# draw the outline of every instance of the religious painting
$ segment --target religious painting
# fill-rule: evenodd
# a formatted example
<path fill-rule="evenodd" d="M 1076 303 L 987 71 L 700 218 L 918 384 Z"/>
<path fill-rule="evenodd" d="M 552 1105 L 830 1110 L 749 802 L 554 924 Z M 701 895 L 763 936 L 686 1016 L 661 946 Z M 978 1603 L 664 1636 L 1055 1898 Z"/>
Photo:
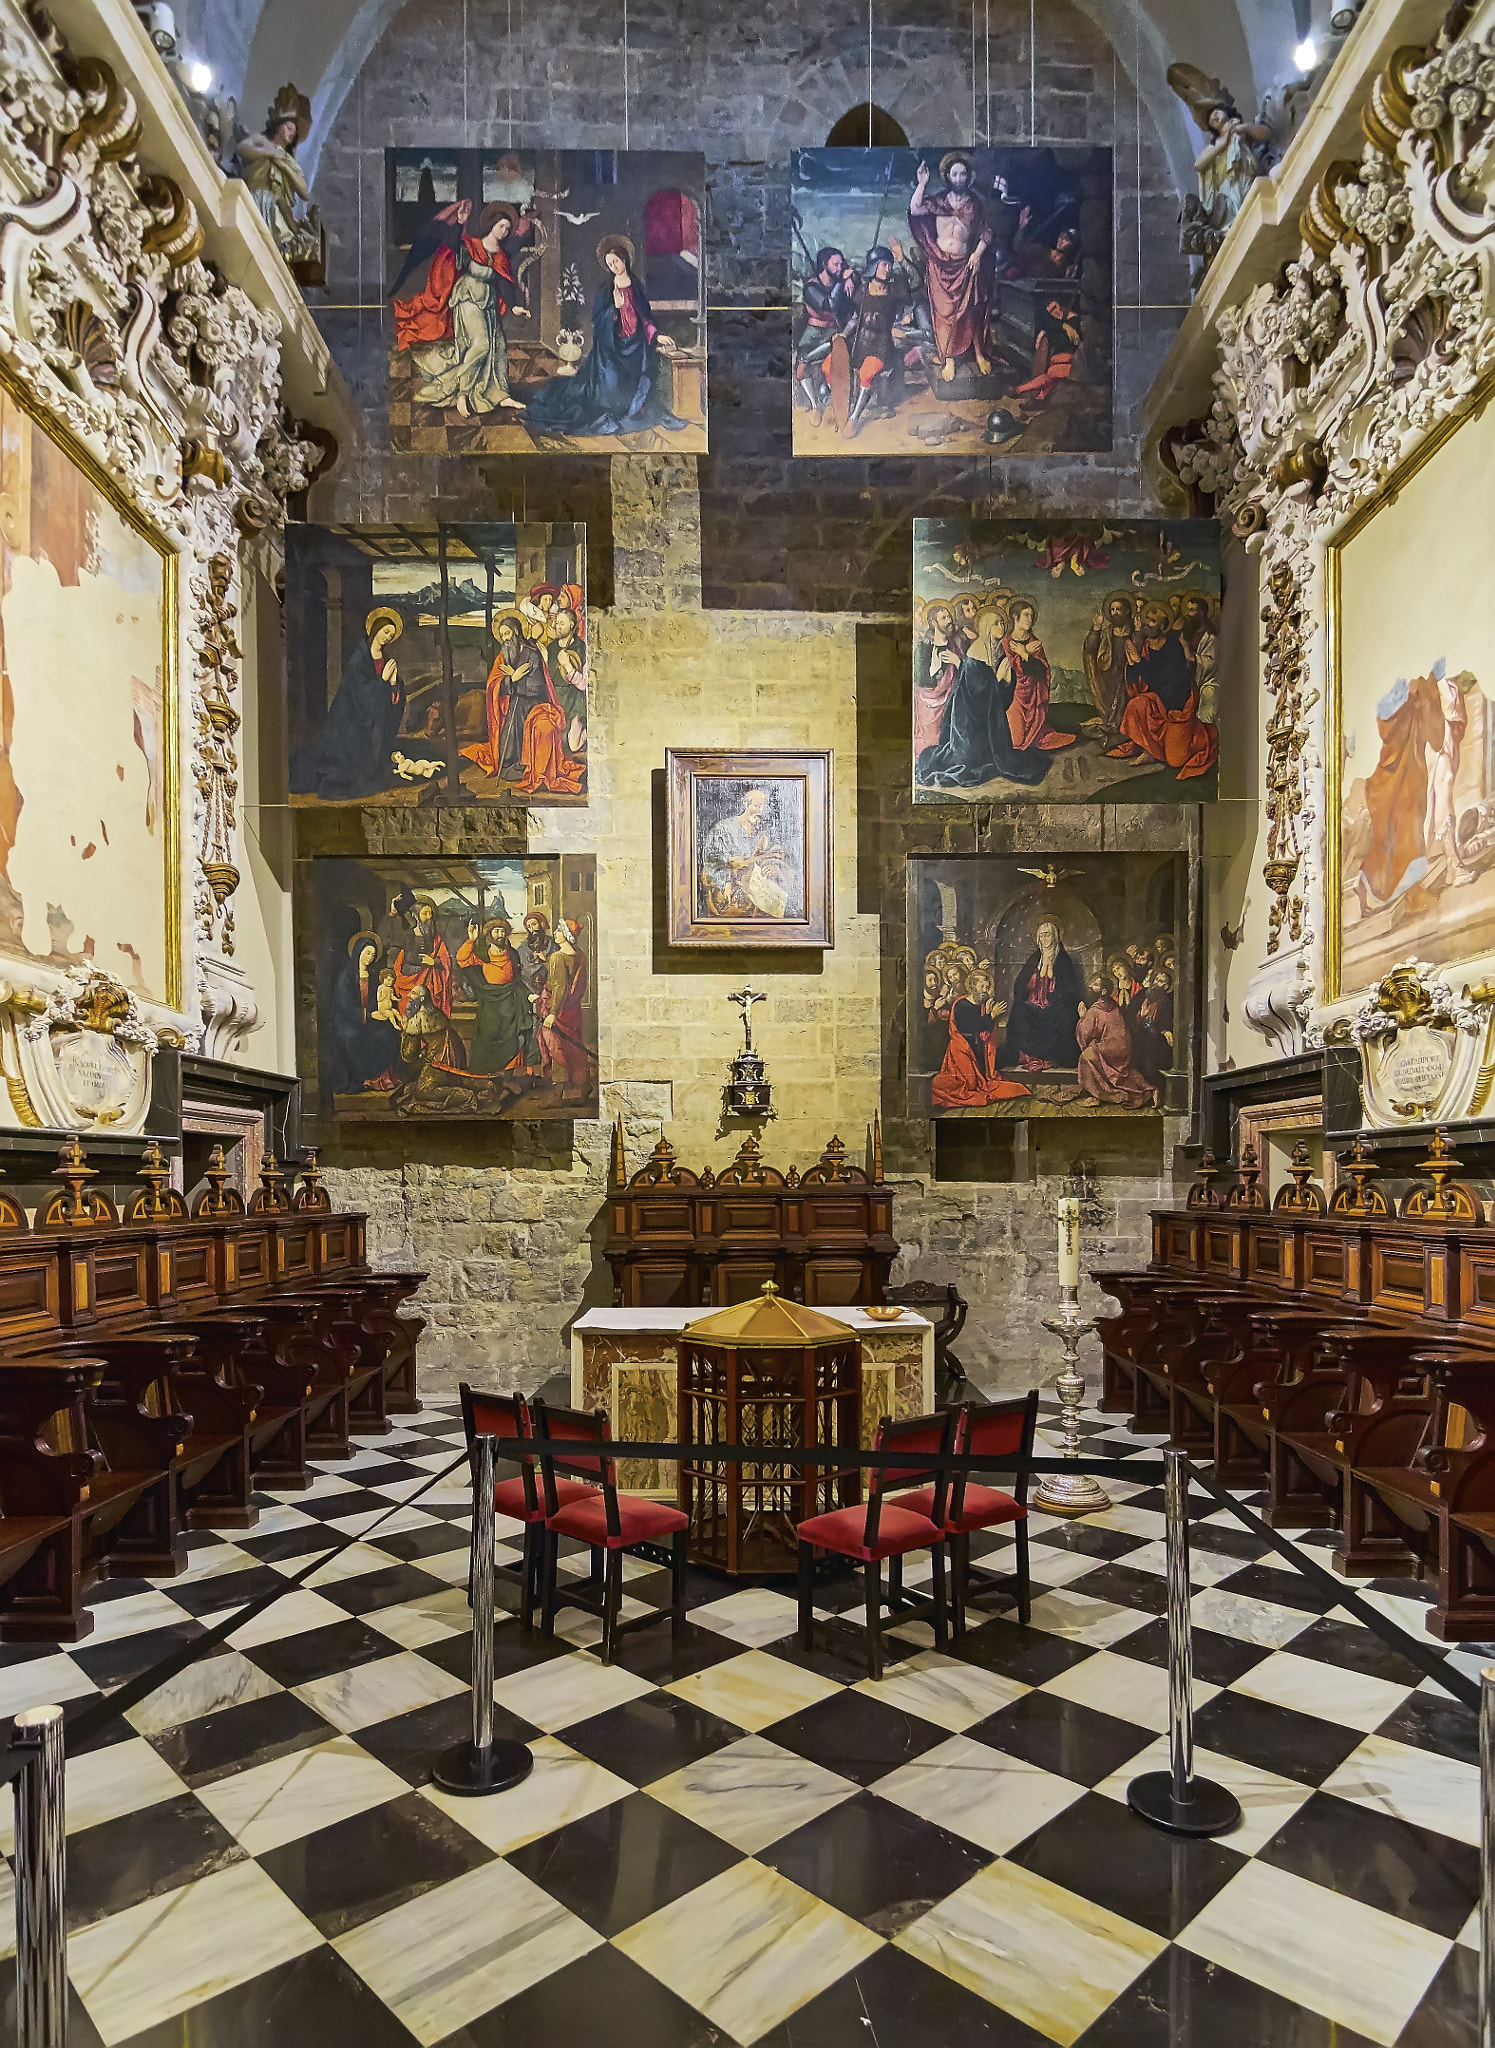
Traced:
<path fill-rule="evenodd" d="M 1408 957 L 1435 965 L 1470 960 L 1495 950 L 1495 593 L 1489 573 L 1495 526 L 1489 479 L 1495 463 L 1495 410 L 1485 410 L 1433 441 L 1339 537 L 1330 551 L 1332 629 L 1328 817 L 1328 998 L 1369 988 Z"/>
<path fill-rule="evenodd" d="M 1180 962 L 1180 933 L 1186 931 L 1187 858 L 1177 853 L 1054 854 L 1039 856 L 923 855 L 908 862 L 908 1089 L 911 1114 L 924 1118 L 1005 1118 L 1151 1115 L 1188 1107 L 1190 974 Z"/>
<path fill-rule="evenodd" d="M 701 947 L 828 947 L 834 938 L 831 850 L 831 753 L 766 751 L 735 754 L 686 753 L 667 752 L 668 927 L 671 944 Z"/>
<path fill-rule="evenodd" d="M 0 820 L 0 956 L 57 968 L 90 966 L 114 976 L 140 998 L 176 1008 L 181 1000 L 181 890 L 175 661 L 175 556 L 164 540 L 143 523 L 90 457 L 6 378 L 0 377 Z"/>
<path fill-rule="evenodd" d="M 300 1015 L 303 1067 L 316 1069 L 322 1115 L 337 1121 L 391 1123 L 427 1119 L 594 1119 L 598 1114 L 595 859 L 564 854 L 473 859 L 321 859 L 305 864 L 302 903 L 314 966 L 315 1005 Z"/>
<path fill-rule="evenodd" d="M 1148 523 L 939 520 L 914 522 L 913 769 L 915 802 L 1200 803 L 1217 795 L 1217 646 L 1222 585 L 1216 522 Z"/>
<path fill-rule="evenodd" d="M 1008 453 L 1017 456 L 1112 448 L 1112 158 L 1108 148 L 981 146 L 966 148 L 799 149 L 791 157 L 793 347 L 791 357 L 794 454 L 814 456 Z"/>
<path fill-rule="evenodd" d="M 387 294 L 392 325 L 389 397 L 390 444 L 398 451 L 427 454 L 706 452 L 705 157 L 695 152 L 434 148 L 390 148 L 386 153 Z"/>
<path fill-rule="evenodd" d="M 290 798 L 292 805 L 449 805 L 474 801 L 546 806 L 585 803 L 587 792 L 588 630 L 584 526 L 567 524 L 465 523 L 439 527 L 288 527 L 286 617 Z"/>

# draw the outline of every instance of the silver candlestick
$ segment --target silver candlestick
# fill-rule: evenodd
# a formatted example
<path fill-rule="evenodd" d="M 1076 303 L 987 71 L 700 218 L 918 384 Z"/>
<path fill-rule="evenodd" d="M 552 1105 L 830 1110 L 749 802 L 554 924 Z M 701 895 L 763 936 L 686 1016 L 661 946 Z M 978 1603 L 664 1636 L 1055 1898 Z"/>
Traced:
<path fill-rule="evenodd" d="M 1054 1384 L 1062 1412 L 1062 1456 L 1078 1460 L 1080 1449 L 1078 1421 L 1086 1383 L 1077 1356 L 1080 1339 L 1098 1326 L 1093 1319 L 1081 1316 L 1077 1286 L 1062 1285 L 1060 1315 L 1043 1319 L 1043 1327 L 1060 1337 L 1066 1354 Z M 1075 1518 L 1104 1510 L 1111 1505 L 1109 1497 L 1094 1478 L 1085 1474 L 1046 1473 L 1032 1499 L 1032 1506 L 1058 1516 Z"/>

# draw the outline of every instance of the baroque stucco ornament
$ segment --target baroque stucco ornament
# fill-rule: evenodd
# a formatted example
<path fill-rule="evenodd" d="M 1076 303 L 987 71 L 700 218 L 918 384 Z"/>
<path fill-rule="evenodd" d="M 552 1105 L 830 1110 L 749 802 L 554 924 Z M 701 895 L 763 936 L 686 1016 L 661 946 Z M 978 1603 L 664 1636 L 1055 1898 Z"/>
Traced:
<path fill-rule="evenodd" d="M 1188 492 L 1213 499 L 1237 538 L 1263 558 L 1265 683 L 1268 701 L 1264 800 L 1268 832 L 1263 872 L 1272 905 L 1267 947 L 1242 1008 L 1280 1053 L 1304 1049 L 1310 1013 L 1323 1013 L 1330 991 L 1323 912 L 1326 884 L 1325 808 L 1327 555 L 1332 538 L 1434 429 L 1460 413 L 1495 369 L 1495 3 L 1456 8 L 1431 46 L 1398 49 L 1374 82 L 1361 116 L 1364 144 L 1358 161 L 1337 160 L 1323 173 L 1299 217 L 1300 251 L 1275 282 L 1262 284 L 1218 315 L 1218 358 L 1210 414 L 1168 431 L 1162 460 Z"/>

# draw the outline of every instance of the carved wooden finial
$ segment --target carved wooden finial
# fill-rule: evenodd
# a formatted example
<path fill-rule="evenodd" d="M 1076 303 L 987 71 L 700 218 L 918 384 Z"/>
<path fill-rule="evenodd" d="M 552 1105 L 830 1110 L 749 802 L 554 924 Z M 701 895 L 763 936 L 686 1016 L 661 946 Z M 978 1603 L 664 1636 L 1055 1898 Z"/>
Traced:
<path fill-rule="evenodd" d="M 322 1176 L 318 1161 L 318 1147 L 307 1147 L 305 1151 L 300 1170 L 300 1184 L 293 1198 L 292 1207 L 298 1211 L 326 1211 L 331 1209 L 330 1198 L 322 1184 Z"/>
<path fill-rule="evenodd" d="M 170 1165 L 162 1153 L 159 1141 L 152 1139 L 142 1155 L 137 1177 L 146 1185 L 140 1203 L 131 1213 L 145 1220 L 169 1217 L 172 1213 L 172 1206 L 165 1192 L 170 1180 Z"/>
<path fill-rule="evenodd" d="M 819 1162 L 822 1180 L 828 1183 L 843 1183 L 848 1177 L 846 1170 L 846 1146 L 837 1134 L 833 1136 L 823 1151 Z"/>
<path fill-rule="evenodd" d="M 1408 1219 L 1438 1219 L 1471 1222 L 1483 1221 L 1483 1205 L 1475 1189 L 1455 1177 L 1462 1163 L 1453 1152 L 1446 1129 L 1440 1127 L 1434 1131 L 1427 1157 L 1414 1169 L 1433 1181 L 1432 1193 L 1422 1186 L 1411 1190 L 1401 1204 L 1401 1215 Z"/>
<path fill-rule="evenodd" d="M 1338 1163 L 1347 1183 L 1337 1188 L 1331 1205 L 1333 1213 L 1363 1216 L 1389 1214 L 1385 1193 L 1371 1184 L 1380 1170 L 1362 1133 L 1346 1152 L 1338 1156 Z"/>
<path fill-rule="evenodd" d="M 879 1112 L 875 1112 L 872 1129 L 871 1177 L 874 1184 L 882 1185 L 884 1177 L 883 1139 Z"/>
<path fill-rule="evenodd" d="M 1200 1164 L 1193 1176 L 1194 1183 L 1187 1197 L 1186 1206 L 1191 1209 L 1205 1208 L 1214 1209 L 1221 1206 L 1221 1198 L 1212 1183 L 1221 1175 L 1214 1154 L 1207 1148 L 1202 1154 Z"/>
<path fill-rule="evenodd" d="M 97 1170 L 88 1166 L 86 1153 L 78 1136 L 74 1134 L 59 1147 L 59 1166 L 53 1170 L 52 1177 L 62 1182 L 66 1192 L 63 1206 L 57 1220 L 92 1221 L 93 1212 L 85 1196 L 86 1184 L 97 1175 Z"/>
<path fill-rule="evenodd" d="M 647 1183 L 653 1185 L 673 1184 L 679 1181 L 680 1173 L 674 1149 L 666 1137 L 661 1135 L 642 1171 L 641 1178 Z"/>
<path fill-rule="evenodd" d="M 285 1169 L 280 1165 L 272 1151 L 266 1151 L 260 1169 L 260 1187 L 252 1198 L 248 1208 L 252 1214 L 285 1213 L 291 1208 L 290 1198 L 284 1186 L 287 1178 Z"/>
<path fill-rule="evenodd" d="M 1322 1213 L 1325 1206 L 1322 1190 L 1312 1182 L 1313 1170 L 1306 1142 L 1301 1138 L 1295 1143 L 1288 1170 L 1291 1176 L 1291 1184 L 1280 1188 L 1273 1204 L 1274 1211 L 1306 1213 Z"/>
<path fill-rule="evenodd" d="M 623 1122 L 621 1113 L 615 1120 L 612 1135 L 610 1156 L 609 1185 L 615 1189 L 621 1189 L 627 1185 L 627 1169 Z"/>

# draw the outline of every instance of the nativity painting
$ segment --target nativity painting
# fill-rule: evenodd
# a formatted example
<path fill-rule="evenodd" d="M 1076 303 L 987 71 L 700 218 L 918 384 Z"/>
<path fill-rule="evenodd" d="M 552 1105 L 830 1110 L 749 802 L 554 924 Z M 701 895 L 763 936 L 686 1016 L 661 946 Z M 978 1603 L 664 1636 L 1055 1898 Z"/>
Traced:
<path fill-rule="evenodd" d="M 389 399 L 390 444 L 399 451 L 442 454 L 707 452 L 703 156 L 694 153 L 394 148 L 386 152 L 387 295 L 392 329 Z"/>
<path fill-rule="evenodd" d="M 543 806 L 585 803 L 587 794 L 588 672 L 585 529 L 577 524 L 473 524 L 437 528 L 292 526 L 288 529 L 286 617 L 290 801 L 301 809 L 352 804 L 431 806 L 478 800 Z"/>
<path fill-rule="evenodd" d="M 299 1018 L 303 1068 L 316 1072 L 321 1115 L 333 1120 L 383 1123 L 425 1119 L 586 1119 L 598 1115 L 595 859 L 591 856 L 515 856 L 511 858 L 395 861 L 322 858 L 305 864 L 301 937 L 313 956 L 315 1001 Z"/>
<path fill-rule="evenodd" d="M 1199 803 L 1216 797 L 1219 755 L 1217 657 L 1221 588 L 1218 530 L 1213 521 L 1138 524 L 942 520 L 914 522 L 913 771 L 915 802 Z"/>
<path fill-rule="evenodd" d="M 915 1117 L 1088 1117 L 1173 1112 L 1187 1107 L 1190 978 L 1178 955 L 1186 862 L 1177 854 L 1056 854 L 1030 858 L 981 855 L 915 857 L 908 864 L 909 1107 Z"/>
<path fill-rule="evenodd" d="M 1110 149 L 988 146 L 965 148 L 799 149 L 792 154 L 791 250 L 793 449 L 804 456 L 1004 452 L 1020 456 L 1064 450 L 1108 450 L 1112 444 L 1112 165 Z"/>

